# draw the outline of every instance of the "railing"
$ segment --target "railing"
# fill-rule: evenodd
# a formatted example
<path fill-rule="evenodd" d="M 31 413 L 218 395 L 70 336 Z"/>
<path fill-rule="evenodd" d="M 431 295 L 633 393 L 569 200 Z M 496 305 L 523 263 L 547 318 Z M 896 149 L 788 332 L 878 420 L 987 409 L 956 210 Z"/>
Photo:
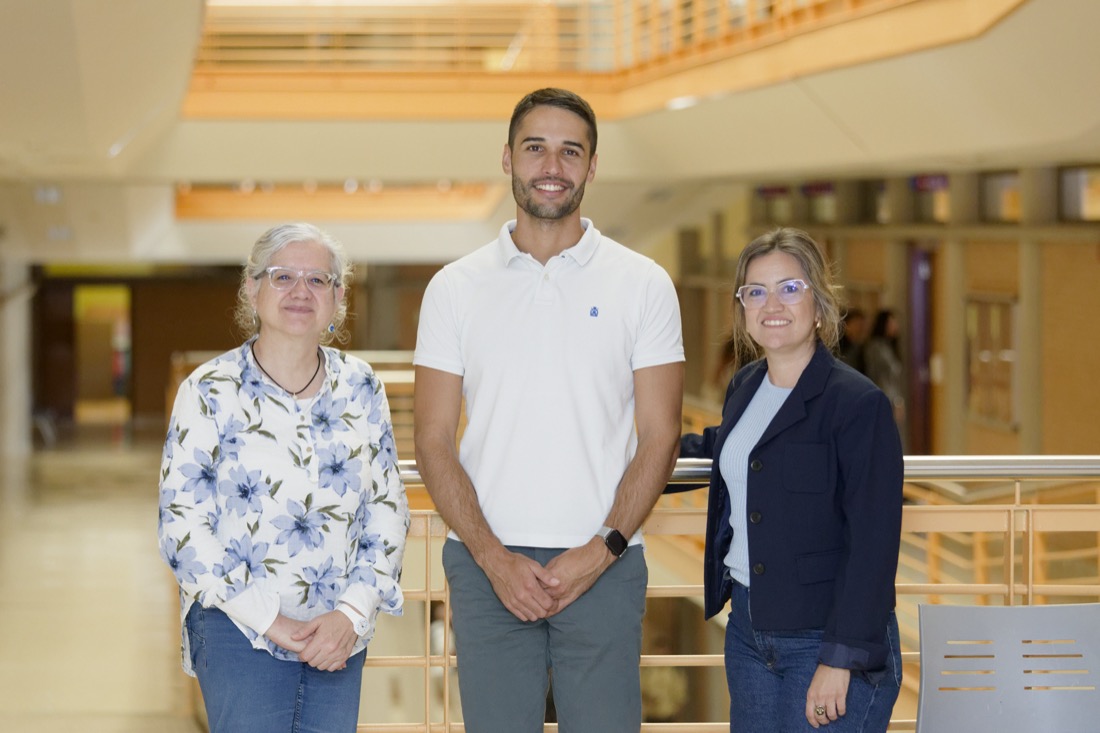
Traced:
<path fill-rule="evenodd" d="M 919 602 L 985 603 L 1010 605 L 1100 598 L 1100 504 L 1100 457 L 906 457 L 906 491 L 924 501 L 937 496 L 942 503 L 906 504 L 903 516 L 903 544 L 897 586 L 908 696 L 914 695 L 919 659 L 916 632 L 916 607 Z M 423 652 L 415 655 L 386 655 L 373 652 L 366 662 L 369 669 L 403 668 L 423 670 L 424 711 L 421 722 L 360 724 L 361 733 L 462 732 L 463 727 L 452 711 L 452 674 L 442 674 L 442 706 L 433 719 L 433 672 L 454 668 L 455 656 L 430 649 L 430 613 L 423 613 Z M 700 576 L 701 542 L 705 518 L 705 490 L 666 496 L 644 526 L 651 551 L 666 558 L 677 556 Z M 415 581 L 408 562 L 403 584 L 408 604 L 441 602 L 449 612 L 449 596 L 436 559 L 447 530 L 435 511 L 414 511 L 407 556 L 423 554 L 423 578 Z M 721 653 L 676 655 L 642 655 L 641 666 L 722 667 Z M 723 720 L 676 723 L 645 723 L 643 732 L 726 733 L 729 723 Z M 707 484 L 710 461 L 680 460 L 671 481 L 680 484 Z M 700 598 L 703 589 L 700 584 L 651 584 L 647 597 Z M 411 491 L 423 489 L 414 462 L 401 461 L 402 476 Z M 916 721 L 896 710 L 890 731 L 913 731 Z M 1043 503 L 1052 496 L 1056 501 L 1076 503 Z"/>
<path fill-rule="evenodd" d="M 917 0 L 584 0 L 548 2 L 541 0 L 464 0 L 442 3 L 374 2 L 333 5 L 257 6 L 212 0 L 208 3 L 204 32 L 196 62 L 196 71 L 322 71 L 515 74 L 543 73 L 617 74 L 694 59 L 696 64 L 712 60 L 714 51 L 747 50 Z"/>
<path fill-rule="evenodd" d="M 918 603 L 950 603 L 1015 605 L 1100 599 L 1100 456 L 1047 456 L 1013 457 L 974 456 L 906 457 L 902 545 L 896 586 L 905 666 L 905 688 L 889 730 L 913 731 L 919 667 Z M 403 582 L 408 618 L 392 621 L 394 634 L 381 627 L 391 621 L 384 617 L 367 661 L 367 674 L 412 674 L 421 678 L 423 705 L 402 706 L 403 722 L 370 722 L 359 725 L 361 733 L 449 733 L 463 730 L 453 685 L 455 657 L 449 653 L 449 627 L 444 626 L 442 648 L 431 649 L 431 603 L 441 603 L 449 616 L 449 598 L 439 559 L 447 528 L 432 506 L 413 461 L 399 462 L 413 511 Z M 707 491 L 702 489 L 663 496 L 645 526 L 650 566 L 662 563 L 676 582 L 651 583 L 646 596 L 652 599 L 687 599 L 698 606 L 703 590 L 699 583 L 682 583 L 681 578 L 700 578 Z M 351 352 L 368 360 L 384 373 L 401 454 L 411 455 L 411 384 L 408 353 Z M 642 667 L 722 668 L 721 644 L 709 653 L 660 655 L 643 654 Z M 672 724 L 645 723 L 643 732 L 726 733 L 729 723 L 716 713 L 708 720 Z M 709 482 L 710 460 L 679 460 L 671 482 L 704 486 Z M 168 406 L 180 379 L 212 353 L 185 353 L 174 357 Z M 683 432 L 697 432 L 719 418 L 706 408 L 685 406 Z M 388 708 L 391 701 L 364 698 L 365 719 L 371 719 L 370 708 Z M 386 645 L 394 637 L 412 637 L 411 645 L 394 652 Z M 691 614 L 705 630 L 701 608 Z M 368 682 L 363 689 L 384 689 Z"/>

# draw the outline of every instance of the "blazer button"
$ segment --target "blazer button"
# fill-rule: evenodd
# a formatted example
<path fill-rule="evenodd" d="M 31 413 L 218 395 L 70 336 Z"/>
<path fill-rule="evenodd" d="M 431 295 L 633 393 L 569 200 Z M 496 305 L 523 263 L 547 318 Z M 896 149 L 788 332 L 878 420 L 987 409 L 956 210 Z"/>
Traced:
<path fill-rule="evenodd" d="M 752 568 L 755 575 L 763 575 L 765 572 L 765 568 L 764 564 L 760 563 L 756 563 Z"/>
<path fill-rule="evenodd" d="M 749 521 L 753 524 L 759 524 L 762 520 L 762 514 L 759 512 L 752 512 L 749 516 Z"/>
<path fill-rule="evenodd" d="M 754 472 L 758 472 L 762 470 L 763 466 L 762 462 L 758 459 L 753 459 L 750 464 L 750 467 Z"/>

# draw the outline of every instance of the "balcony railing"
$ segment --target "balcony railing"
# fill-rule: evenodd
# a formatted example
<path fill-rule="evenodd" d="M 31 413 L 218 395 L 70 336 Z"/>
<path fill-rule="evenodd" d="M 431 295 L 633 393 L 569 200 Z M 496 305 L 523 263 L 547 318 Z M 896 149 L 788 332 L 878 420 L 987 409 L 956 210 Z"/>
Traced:
<path fill-rule="evenodd" d="M 910 456 L 906 457 L 902 541 L 896 585 L 905 669 L 903 700 L 896 708 L 890 731 L 914 731 L 914 704 L 919 676 L 918 603 L 1013 605 L 1091 601 L 1100 600 L 1100 456 Z M 402 654 L 389 654 L 384 651 L 386 630 L 381 628 L 367 660 L 368 672 L 410 674 L 423 679 L 403 695 L 423 699 L 423 705 L 404 707 L 405 723 L 361 723 L 360 733 L 449 733 L 463 730 L 452 682 L 455 656 L 441 652 L 452 647 L 446 637 L 440 650 L 432 651 L 429 605 L 438 601 L 449 615 L 449 596 L 438 557 L 448 529 L 433 508 L 413 460 L 398 462 L 414 510 L 402 584 L 410 613 L 394 623 L 403 628 Z M 644 526 L 651 565 L 661 564 L 676 582 L 652 582 L 647 598 L 686 599 L 699 607 L 697 618 L 702 626 L 701 571 L 707 492 L 706 488 L 663 496 Z M 409 353 L 352 352 L 379 368 L 387 387 L 400 455 L 412 455 L 412 385 Z M 642 655 L 642 667 L 721 668 L 724 662 L 719 645 L 709 654 Z M 642 732 L 727 733 L 728 721 L 716 718 L 688 723 L 646 723 Z M 710 479 L 710 460 L 679 459 L 671 483 L 705 487 Z M 213 353 L 180 353 L 173 360 L 171 398 L 176 383 Z M 696 432 L 719 418 L 704 408 L 685 406 L 683 432 Z M 364 700 L 363 709 L 379 706 L 379 700 Z"/>
<path fill-rule="evenodd" d="M 897 586 L 907 693 L 912 698 L 918 678 L 917 603 L 970 603 L 1011 605 L 1100 599 L 1100 456 L 1060 457 L 907 457 L 902 549 Z M 651 551 L 701 575 L 702 534 L 704 530 L 706 489 L 665 496 L 644 527 Z M 423 671 L 424 711 L 421 722 L 360 724 L 361 733 L 462 732 L 464 726 L 452 716 L 450 673 L 442 675 L 443 712 L 434 714 L 430 696 L 433 676 L 455 666 L 455 656 L 430 649 L 430 613 L 423 613 L 423 652 L 415 655 L 370 655 L 367 668 L 411 668 Z M 409 536 L 409 556 L 422 554 L 425 559 L 421 578 L 408 566 L 402 583 L 408 603 L 440 601 L 449 612 L 449 594 L 436 560 L 447 531 L 442 519 L 432 510 L 416 510 Z M 641 666 L 722 667 L 722 653 L 675 655 L 642 655 Z M 727 733 L 727 720 L 645 724 L 642 732 Z M 680 460 L 673 475 L 673 483 L 706 485 L 709 477 L 710 461 Z M 702 593 L 701 583 L 651 584 L 647 596 L 699 599 Z M 412 496 L 424 488 L 413 461 L 401 461 L 401 472 Z M 914 731 L 915 719 L 896 713 L 890 731 Z"/>
<path fill-rule="evenodd" d="M 831 25 L 909 3 L 916 0 L 571 0 L 458 0 L 450 2 L 380 2 L 335 4 L 255 5 L 225 0 L 208 2 L 204 33 L 195 64 L 198 71 L 223 70 L 323 71 L 514 74 L 519 73 L 562 73 L 613 74 L 678 63 L 691 56 L 703 63 L 716 49 L 745 51 Z"/>

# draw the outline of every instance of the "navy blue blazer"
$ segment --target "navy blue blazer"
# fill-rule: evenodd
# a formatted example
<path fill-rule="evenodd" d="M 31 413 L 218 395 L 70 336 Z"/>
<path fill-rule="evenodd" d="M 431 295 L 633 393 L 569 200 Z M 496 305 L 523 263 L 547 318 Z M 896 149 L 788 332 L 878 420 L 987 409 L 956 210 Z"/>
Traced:
<path fill-rule="evenodd" d="M 890 401 L 870 380 L 832 356 L 820 343 L 798 382 L 750 454 L 747 487 L 747 529 L 751 580 L 750 609 L 754 629 L 765 630 L 825 629 L 819 662 L 852 670 L 875 670 L 884 667 L 890 649 L 884 633 L 895 602 L 895 582 L 900 542 L 903 472 L 902 448 Z M 682 436 L 681 457 L 712 458 L 704 564 L 705 614 L 708 619 L 723 609 L 733 587 L 723 563 L 732 539 L 729 493 L 719 469 L 719 457 L 726 439 L 768 371 L 765 359 L 738 370 L 727 391 L 720 426 L 706 429 L 703 434 Z"/>

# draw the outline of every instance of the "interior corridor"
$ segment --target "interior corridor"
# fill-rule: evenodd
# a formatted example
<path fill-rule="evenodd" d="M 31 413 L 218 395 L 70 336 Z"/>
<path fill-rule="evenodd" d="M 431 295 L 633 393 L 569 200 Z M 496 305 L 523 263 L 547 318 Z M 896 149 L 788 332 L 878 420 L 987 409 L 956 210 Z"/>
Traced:
<path fill-rule="evenodd" d="M 0 508 L 0 692 L 0 731 L 27 733 L 196 733 L 199 729 L 185 713 L 189 685 L 178 664 L 178 613 L 172 579 L 156 552 L 157 477 L 162 436 L 159 429 L 137 433 L 112 426 L 57 428 L 54 445 L 38 449 L 29 460 L 4 464 Z"/>

